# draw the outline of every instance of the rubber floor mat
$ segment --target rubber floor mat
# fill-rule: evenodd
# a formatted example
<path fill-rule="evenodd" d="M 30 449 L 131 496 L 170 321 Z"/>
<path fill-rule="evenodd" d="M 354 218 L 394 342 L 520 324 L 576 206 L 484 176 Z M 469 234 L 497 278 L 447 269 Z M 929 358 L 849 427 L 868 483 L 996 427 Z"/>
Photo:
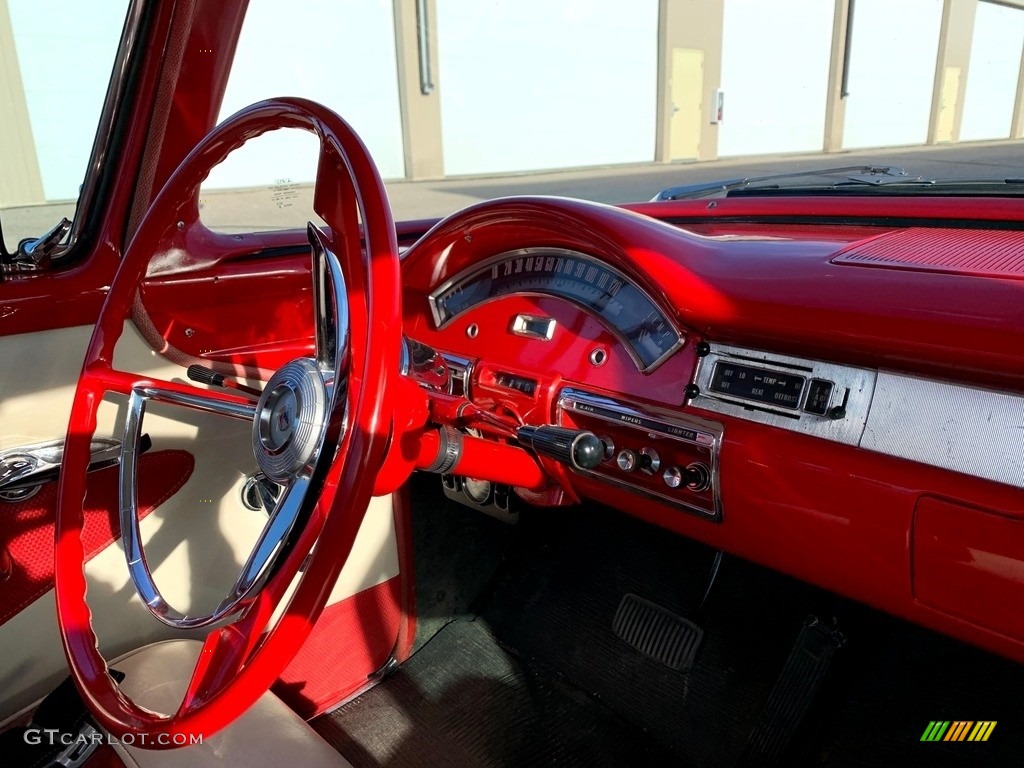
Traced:
<path fill-rule="evenodd" d="M 680 765 L 679 759 L 596 700 L 538 665 L 516 655 L 499 644 L 482 621 L 456 621 L 446 626 L 396 674 L 348 704 L 311 722 L 314 728 L 357 768 L 416 766 L 441 766 L 448 768 L 479 766 L 627 766 Z"/>

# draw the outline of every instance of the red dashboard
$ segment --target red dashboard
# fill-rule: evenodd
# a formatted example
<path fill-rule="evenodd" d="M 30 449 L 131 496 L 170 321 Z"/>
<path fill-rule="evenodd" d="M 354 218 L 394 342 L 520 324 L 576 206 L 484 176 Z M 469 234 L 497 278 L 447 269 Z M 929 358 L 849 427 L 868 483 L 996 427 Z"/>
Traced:
<path fill-rule="evenodd" d="M 436 224 L 429 232 L 402 230 L 404 334 L 437 350 L 469 377 L 464 389 L 475 405 L 535 425 L 556 423 L 591 430 L 605 441 L 606 455 L 596 470 L 582 473 L 543 459 L 553 484 L 544 492 L 519 490 L 524 499 L 546 505 L 593 500 L 1024 662 L 1024 619 L 1006 608 L 1024 599 L 1024 503 L 1019 426 L 1024 415 L 1024 243 L 1021 210 L 1004 200 L 974 201 L 965 222 L 965 205 L 945 200 L 730 200 L 638 205 L 633 211 L 556 198 L 517 198 L 477 205 Z M 293 319 L 309 317 L 308 258 L 281 247 L 283 235 L 253 236 L 240 248 L 213 243 L 226 257 L 149 277 L 142 293 L 156 332 L 179 351 L 248 369 L 272 369 L 309 340 L 309 330 Z M 726 359 L 802 388 L 792 410 L 707 391 Z M 809 410 L 812 381 L 828 382 L 828 419 Z M 618 280 L 631 288 L 631 303 L 607 288 Z M 226 326 L 236 329 L 230 339 L 211 331 Z M 692 470 L 707 469 L 707 485 Z"/>
<path fill-rule="evenodd" d="M 528 423 L 561 423 L 594 430 L 610 448 L 596 473 L 563 472 L 575 496 L 602 501 L 675 531 L 1024 661 L 1024 621 L 999 605 L 1016 605 L 1024 595 L 1024 580 L 1017 577 L 1024 552 L 1024 506 L 1018 482 L 996 482 L 968 466 L 956 472 L 935 464 L 927 450 L 917 459 L 914 434 L 907 434 L 906 448 L 887 453 L 777 426 L 778 414 L 747 403 L 716 411 L 708 398 L 689 399 L 705 344 L 741 346 L 771 370 L 801 362 L 867 372 L 893 371 L 916 382 L 940 382 L 981 410 L 989 390 L 1014 401 L 1024 372 L 1024 274 L 978 275 L 976 259 L 968 275 L 955 259 L 934 257 L 922 265 L 843 263 L 842 255 L 860 251 L 883 238 L 905 240 L 904 253 L 919 253 L 923 230 L 941 243 L 944 231 L 889 222 L 828 224 L 683 221 L 674 226 L 620 210 L 563 200 L 523 199 L 482 204 L 442 223 L 407 252 L 404 263 L 406 334 L 472 364 L 468 392 L 478 405 L 515 411 Z M 440 326 L 432 298 L 444 285 L 505 253 L 526 263 L 532 249 L 588 255 L 630 277 L 672 317 L 685 344 L 656 368 L 643 372 L 623 337 L 598 313 L 543 287 L 476 298 Z M 718 515 L 709 496 L 685 484 L 669 488 L 664 469 L 702 463 L 713 470 Z M 620 422 L 558 407 L 568 390 L 617 403 Z M 521 335 L 514 327 L 520 317 L 549 319 L 554 329 L 550 339 Z M 649 449 L 661 460 L 654 473 L 623 468 L 618 459 L 624 448 L 640 460 Z M 702 430 L 705 443 L 675 440 L 657 424 Z M 1023 233 L 999 231 L 1002 252 L 1024 253 Z M 992 610 L 980 611 L 972 595 L 984 592 Z M 938 402 L 930 420 L 948 421 L 951 417 Z M 655 420 L 632 423 L 622 409 Z M 985 243 L 985 233 L 974 230 L 975 243 Z M 884 401 L 880 380 L 873 399 Z"/>

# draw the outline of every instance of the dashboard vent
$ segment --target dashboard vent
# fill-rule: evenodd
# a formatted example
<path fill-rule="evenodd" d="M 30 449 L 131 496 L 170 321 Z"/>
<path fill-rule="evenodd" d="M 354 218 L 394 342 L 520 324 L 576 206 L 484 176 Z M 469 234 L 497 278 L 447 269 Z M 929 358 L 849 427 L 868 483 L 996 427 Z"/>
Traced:
<path fill-rule="evenodd" d="M 968 229 L 944 229 L 915 227 L 894 232 L 854 245 L 832 259 L 832 263 L 991 277 L 1024 279 L 1024 232 L 1012 231 Z"/>

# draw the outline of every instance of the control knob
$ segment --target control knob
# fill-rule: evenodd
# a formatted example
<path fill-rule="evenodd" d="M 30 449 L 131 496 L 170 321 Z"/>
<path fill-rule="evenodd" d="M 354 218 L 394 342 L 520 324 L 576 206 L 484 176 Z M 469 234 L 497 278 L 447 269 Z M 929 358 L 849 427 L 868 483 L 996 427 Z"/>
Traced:
<path fill-rule="evenodd" d="M 618 453 L 616 460 L 618 467 L 625 472 L 632 472 L 636 467 L 638 463 L 637 455 L 633 450 L 625 449 Z"/>

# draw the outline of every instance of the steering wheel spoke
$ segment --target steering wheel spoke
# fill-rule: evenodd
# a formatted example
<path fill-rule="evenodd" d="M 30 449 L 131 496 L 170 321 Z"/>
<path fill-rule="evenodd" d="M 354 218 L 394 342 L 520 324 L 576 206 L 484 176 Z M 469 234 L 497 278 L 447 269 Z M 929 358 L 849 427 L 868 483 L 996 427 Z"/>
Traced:
<path fill-rule="evenodd" d="M 94 394 L 112 393 L 131 396 L 135 392 L 147 401 L 162 402 L 191 409 L 214 413 L 232 418 L 250 421 L 254 418 L 256 411 L 255 403 L 250 399 L 225 392 L 201 388 L 186 384 L 163 380 L 122 371 L 113 368 L 93 366 L 83 376 L 83 385 L 88 387 Z"/>
<path fill-rule="evenodd" d="M 329 389 L 333 389 L 348 364 L 349 322 L 346 284 L 340 263 L 324 233 L 312 224 L 308 224 L 307 231 L 312 250 L 312 261 L 315 338 L 315 359 Z"/>
<path fill-rule="evenodd" d="M 214 696 L 218 691 L 222 690 L 241 669 L 251 649 L 249 638 L 244 632 L 232 625 L 228 625 L 211 632 L 205 639 L 190 681 L 177 712 L 176 717 L 187 716 Z"/>
<path fill-rule="evenodd" d="M 243 602 L 268 577 L 273 565 L 284 551 L 294 527 L 301 517 L 305 500 L 310 487 L 310 478 L 301 476 L 289 483 L 275 500 L 263 499 L 265 506 L 269 500 L 274 504 L 269 510 L 269 517 L 229 596 Z"/>

